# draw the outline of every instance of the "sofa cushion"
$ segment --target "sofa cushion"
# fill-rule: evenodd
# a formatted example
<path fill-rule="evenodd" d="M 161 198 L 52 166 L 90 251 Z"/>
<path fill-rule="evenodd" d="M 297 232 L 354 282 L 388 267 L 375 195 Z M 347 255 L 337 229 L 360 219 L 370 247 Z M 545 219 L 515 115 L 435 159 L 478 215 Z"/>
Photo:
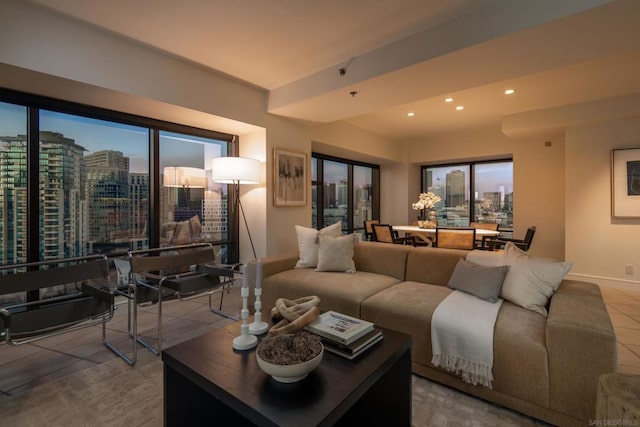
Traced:
<path fill-rule="evenodd" d="M 320 310 L 332 310 L 360 318 L 360 308 L 362 301 L 375 294 L 398 283 L 398 279 L 389 276 L 360 271 L 353 274 L 348 274 L 336 272 L 320 272 L 308 269 L 295 269 L 280 272 L 265 278 L 263 282 L 264 291 L 269 290 L 265 300 L 272 304 L 275 298 L 295 299 L 315 294 L 321 298 Z M 267 311 L 271 309 L 270 305 L 265 307 Z"/>
<path fill-rule="evenodd" d="M 547 354 L 545 343 L 545 318 L 534 313 L 505 301 L 502 305 L 495 324 L 494 343 L 493 390 L 542 405 L 548 406 L 549 384 Z M 362 318 L 375 323 L 379 326 L 410 334 L 412 338 L 412 362 L 436 368 L 431 365 L 432 353 L 430 332 L 432 315 L 437 305 L 453 291 L 443 286 L 408 281 L 396 285 L 368 298 L 362 305 Z"/>
<path fill-rule="evenodd" d="M 321 234 L 319 238 L 318 263 L 316 271 L 327 272 L 333 271 L 337 272 L 356 273 L 355 265 L 353 260 L 354 250 L 354 246 L 357 242 L 356 234 L 352 234 L 344 236 L 335 237 Z"/>
<path fill-rule="evenodd" d="M 296 225 L 295 226 L 298 244 L 299 258 L 295 268 L 313 268 L 317 267 L 318 260 L 319 240 L 319 235 L 323 234 L 336 237 L 341 235 L 342 229 L 342 220 L 335 223 L 320 230 Z"/>
<path fill-rule="evenodd" d="M 359 242 L 354 248 L 354 260 L 357 271 L 363 271 L 381 274 L 393 277 L 400 281 L 405 281 L 405 275 L 407 257 L 410 247 L 408 246 L 377 242 Z"/>
<path fill-rule="evenodd" d="M 418 247 L 416 248 L 411 248 L 408 254 L 406 272 L 406 280 L 443 286 L 447 286 L 450 278 L 459 260 L 465 258 L 469 251 L 452 249 L 425 247 Z"/>
<path fill-rule="evenodd" d="M 548 355 L 546 344 L 546 318 L 534 312 L 504 301 L 494 327 L 494 366 L 493 370 L 494 380 L 493 385 L 494 389 L 509 395 L 547 408 L 549 404 L 549 378 Z"/>
<path fill-rule="evenodd" d="M 508 266 L 498 266 L 492 267 L 479 265 L 460 259 L 454 270 L 447 286 L 452 289 L 460 290 L 492 303 L 498 300 L 504 280 L 509 268 Z"/>
<path fill-rule="evenodd" d="M 414 363 L 426 364 L 430 365 L 432 354 L 430 334 L 431 328 L 431 318 L 436 307 L 453 291 L 447 287 L 443 286 L 407 281 L 398 284 L 366 299 L 362 305 L 362 318 L 382 327 L 412 335 L 412 359 Z"/>

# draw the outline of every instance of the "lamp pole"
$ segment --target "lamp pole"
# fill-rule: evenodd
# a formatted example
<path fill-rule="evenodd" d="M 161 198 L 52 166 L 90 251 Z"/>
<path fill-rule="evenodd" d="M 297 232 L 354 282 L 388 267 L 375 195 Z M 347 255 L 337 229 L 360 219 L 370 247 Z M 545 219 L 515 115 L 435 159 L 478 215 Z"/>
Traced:
<path fill-rule="evenodd" d="M 257 257 L 255 249 L 252 238 L 246 218 L 244 210 L 242 204 L 240 194 L 240 181 L 235 179 L 234 183 L 238 202 L 245 226 L 247 231 L 251 246 L 254 258 L 258 258 Z"/>

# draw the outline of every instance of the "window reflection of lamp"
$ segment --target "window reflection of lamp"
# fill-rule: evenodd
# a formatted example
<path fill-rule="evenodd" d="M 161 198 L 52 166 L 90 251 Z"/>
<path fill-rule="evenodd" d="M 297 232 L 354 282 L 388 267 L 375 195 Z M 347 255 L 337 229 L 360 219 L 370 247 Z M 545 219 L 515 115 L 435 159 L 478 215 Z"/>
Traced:
<path fill-rule="evenodd" d="M 261 165 L 259 160 L 250 158 L 236 157 L 221 157 L 213 159 L 212 167 L 212 181 L 220 183 L 233 184 L 235 188 L 236 199 L 235 204 L 235 208 L 240 208 L 252 249 L 254 258 L 257 258 L 255 249 L 246 218 L 239 195 L 239 188 L 240 184 L 258 184 L 261 180 Z"/>
<path fill-rule="evenodd" d="M 190 189 L 195 188 L 205 188 L 205 173 L 204 169 L 189 167 L 174 166 L 164 167 L 163 184 L 166 187 L 171 187 L 178 188 L 178 201 L 177 206 L 188 208 L 190 200 Z"/>

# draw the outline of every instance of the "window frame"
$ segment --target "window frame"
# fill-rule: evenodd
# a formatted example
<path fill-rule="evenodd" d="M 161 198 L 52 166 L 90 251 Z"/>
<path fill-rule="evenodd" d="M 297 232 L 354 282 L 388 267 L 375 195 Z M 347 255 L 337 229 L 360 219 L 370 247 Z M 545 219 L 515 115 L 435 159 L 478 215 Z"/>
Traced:
<path fill-rule="evenodd" d="M 160 193 L 162 186 L 159 167 L 160 161 L 159 145 L 160 133 L 164 131 L 183 134 L 217 140 L 227 144 L 226 149 L 228 157 L 239 156 L 239 137 L 235 135 L 147 117 L 79 103 L 52 98 L 8 89 L 0 87 L 0 102 L 26 107 L 27 129 L 27 222 L 28 234 L 26 262 L 40 261 L 39 240 L 39 175 L 40 171 L 39 158 L 39 135 L 40 129 L 39 116 L 40 110 L 45 110 L 111 122 L 149 128 L 149 220 L 150 226 L 148 232 L 149 247 L 158 247 L 160 243 Z M 214 244 L 229 245 L 229 262 L 239 262 L 239 219 L 231 216 L 231 208 L 228 213 L 228 239 Z M 235 186 L 228 186 L 228 200 L 234 200 L 237 196 Z M 114 252 L 107 256 L 120 256 L 123 254 Z"/>
<path fill-rule="evenodd" d="M 475 183 L 476 165 L 496 163 L 511 163 L 513 175 L 513 157 L 501 157 L 501 158 L 481 160 L 476 161 L 441 163 L 435 164 L 421 165 L 420 174 L 420 187 L 422 192 L 427 192 L 425 177 L 425 171 L 430 168 L 451 167 L 469 167 L 469 217 L 469 222 L 475 221 L 475 191 Z M 512 232 L 513 227 L 507 227 L 499 226 L 499 230 L 502 232 Z"/>
<path fill-rule="evenodd" d="M 312 186 L 316 185 L 316 217 L 316 229 L 322 229 L 324 222 L 324 167 L 323 162 L 328 161 L 345 164 L 347 165 L 348 199 L 346 232 L 351 233 L 362 230 L 364 230 L 364 224 L 353 225 L 354 207 L 354 166 L 371 168 L 372 172 L 372 195 L 371 212 L 372 218 L 379 218 L 380 214 L 380 165 L 354 160 L 312 152 L 312 161 L 316 159 L 316 180 L 312 180 Z M 345 230 L 344 223 L 343 230 Z"/>

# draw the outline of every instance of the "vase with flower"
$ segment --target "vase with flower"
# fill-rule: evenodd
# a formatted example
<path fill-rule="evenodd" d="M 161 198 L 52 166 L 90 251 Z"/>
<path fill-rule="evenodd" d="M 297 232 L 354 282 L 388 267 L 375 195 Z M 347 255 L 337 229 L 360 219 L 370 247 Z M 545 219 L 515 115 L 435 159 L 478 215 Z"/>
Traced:
<path fill-rule="evenodd" d="M 419 211 L 418 218 L 418 224 L 420 228 L 433 228 L 437 227 L 437 222 L 434 209 L 436 204 L 441 201 L 441 198 L 432 192 L 427 192 L 425 193 L 420 193 L 418 201 L 412 204 L 412 209 Z"/>

